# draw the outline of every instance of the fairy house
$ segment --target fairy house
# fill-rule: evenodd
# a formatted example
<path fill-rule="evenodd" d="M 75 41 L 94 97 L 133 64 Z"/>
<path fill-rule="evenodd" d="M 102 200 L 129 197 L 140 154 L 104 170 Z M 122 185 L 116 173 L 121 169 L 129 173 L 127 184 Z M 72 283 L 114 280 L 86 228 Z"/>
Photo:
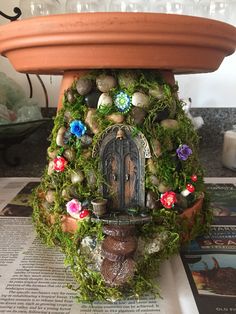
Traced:
<path fill-rule="evenodd" d="M 99 70 L 91 71 L 76 79 L 69 89 L 65 91 L 63 105 L 56 118 L 48 154 L 48 165 L 39 187 L 35 192 L 33 203 L 35 224 L 39 233 L 49 243 L 60 244 L 78 283 L 81 300 L 116 300 L 128 295 L 139 295 L 148 290 L 155 290 L 152 284 L 153 273 L 158 269 L 161 261 L 177 251 L 182 242 L 192 238 L 204 230 L 203 219 L 207 222 L 207 211 L 204 200 L 203 172 L 199 163 L 197 155 L 198 138 L 189 118 L 185 115 L 182 102 L 178 97 L 178 87 L 167 83 L 159 71 L 123 70 Z"/>

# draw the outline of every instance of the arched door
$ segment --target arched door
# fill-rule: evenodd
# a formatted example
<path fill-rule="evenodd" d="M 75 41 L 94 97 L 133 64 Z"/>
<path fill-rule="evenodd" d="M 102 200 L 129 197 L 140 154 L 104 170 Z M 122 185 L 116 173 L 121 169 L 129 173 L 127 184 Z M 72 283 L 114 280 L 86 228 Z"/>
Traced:
<path fill-rule="evenodd" d="M 132 131 L 130 127 L 126 126 L 113 126 L 102 139 L 100 148 L 101 168 L 106 183 L 102 186 L 104 197 L 108 199 L 110 209 L 121 212 L 130 207 L 144 207 L 145 195 L 144 183 L 145 177 L 145 153 L 144 148 L 139 137 L 132 136 Z"/>

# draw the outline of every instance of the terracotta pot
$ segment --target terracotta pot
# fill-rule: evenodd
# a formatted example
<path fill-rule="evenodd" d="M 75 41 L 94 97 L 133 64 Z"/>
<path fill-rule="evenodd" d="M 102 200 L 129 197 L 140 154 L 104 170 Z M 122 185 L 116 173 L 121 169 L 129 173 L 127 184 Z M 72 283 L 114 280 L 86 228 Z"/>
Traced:
<path fill-rule="evenodd" d="M 91 203 L 93 206 L 93 213 L 98 217 L 100 217 L 104 215 L 107 211 L 107 199 L 95 199 L 91 201 Z"/>
<path fill-rule="evenodd" d="M 201 210 L 204 198 L 204 194 L 202 194 L 202 196 L 196 201 L 192 207 L 188 208 L 181 214 L 180 213 L 180 217 L 189 219 L 190 223 L 194 218 L 194 216 Z"/>
<path fill-rule="evenodd" d="M 180 216 L 180 217 L 189 219 L 189 228 L 190 226 L 190 229 L 194 222 L 194 219 L 195 215 L 201 211 L 204 198 L 204 194 L 202 194 L 202 196 L 195 202 L 193 206 L 185 210 Z M 78 227 L 77 220 L 74 218 L 70 216 L 66 215 L 62 215 L 61 217 L 62 229 L 63 232 L 75 233 Z M 107 201 L 106 199 L 98 199 L 93 201 L 92 202 L 92 203 L 95 209 L 94 213 L 99 217 L 103 215 L 106 211 L 106 207 Z M 50 214 L 49 221 L 52 224 L 56 223 L 55 222 L 55 216 Z M 182 236 L 182 239 L 187 240 L 188 236 L 186 234 Z"/>
<path fill-rule="evenodd" d="M 78 224 L 77 223 L 78 221 L 74 218 L 70 216 L 66 215 L 62 215 L 61 217 L 61 221 L 62 225 L 61 225 L 63 233 L 64 232 L 75 233 L 78 228 Z M 55 222 L 55 216 L 51 214 L 49 220 L 51 224 L 54 224 Z"/>
<path fill-rule="evenodd" d="M 203 203 L 204 198 L 204 194 L 202 192 L 202 196 L 196 201 L 192 207 L 186 209 L 180 216 L 180 217 L 189 219 L 188 220 L 188 223 L 189 231 L 185 233 L 180 234 L 180 242 L 183 243 L 189 240 L 191 240 L 191 229 L 194 224 L 195 220 L 195 216 L 201 211 Z M 204 224 L 204 221 L 203 222 Z"/>

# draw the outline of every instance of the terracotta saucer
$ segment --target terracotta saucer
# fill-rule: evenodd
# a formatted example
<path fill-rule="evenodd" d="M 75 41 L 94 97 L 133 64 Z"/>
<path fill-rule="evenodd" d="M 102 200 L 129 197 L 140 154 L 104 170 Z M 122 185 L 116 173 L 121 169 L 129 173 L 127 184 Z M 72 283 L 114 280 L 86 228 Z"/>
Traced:
<path fill-rule="evenodd" d="M 150 13 L 81 13 L 77 14 L 66 14 L 33 18 L 14 22 L 0 26 L 0 53 L 8 58 L 17 71 L 31 73 L 54 74 L 61 74 L 66 71 L 83 69 L 106 68 L 142 68 L 171 70 L 175 73 L 188 73 L 207 72 L 216 70 L 226 56 L 234 52 L 236 45 L 236 28 L 224 23 L 207 19 L 181 15 Z"/>

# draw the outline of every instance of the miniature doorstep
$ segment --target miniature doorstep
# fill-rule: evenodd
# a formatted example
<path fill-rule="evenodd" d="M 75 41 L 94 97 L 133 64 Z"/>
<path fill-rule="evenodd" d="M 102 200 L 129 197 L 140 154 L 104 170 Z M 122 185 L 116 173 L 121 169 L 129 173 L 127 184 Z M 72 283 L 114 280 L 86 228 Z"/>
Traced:
<path fill-rule="evenodd" d="M 128 297 L 139 297 L 145 292 L 159 293 L 158 288 L 153 280 L 156 276 L 161 262 L 178 251 L 180 245 L 200 234 L 206 230 L 210 214 L 207 205 L 202 169 L 197 156 L 198 137 L 189 119 L 184 113 L 182 101 L 178 99 L 178 86 L 167 82 L 161 72 L 154 70 L 95 70 L 77 77 L 70 88 L 65 91 L 63 104 L 57 115 L 48 152 L 48 164 L 40 185 L 34 193 L 33 205 L 34 209 L 34 220 L 37 230 L 46 243 L 60 245 L 66 256 L 66 263 L 70 268 L 77 282 L 78 300 L 83 301 L 106 300 L 112 301 Z"/>

